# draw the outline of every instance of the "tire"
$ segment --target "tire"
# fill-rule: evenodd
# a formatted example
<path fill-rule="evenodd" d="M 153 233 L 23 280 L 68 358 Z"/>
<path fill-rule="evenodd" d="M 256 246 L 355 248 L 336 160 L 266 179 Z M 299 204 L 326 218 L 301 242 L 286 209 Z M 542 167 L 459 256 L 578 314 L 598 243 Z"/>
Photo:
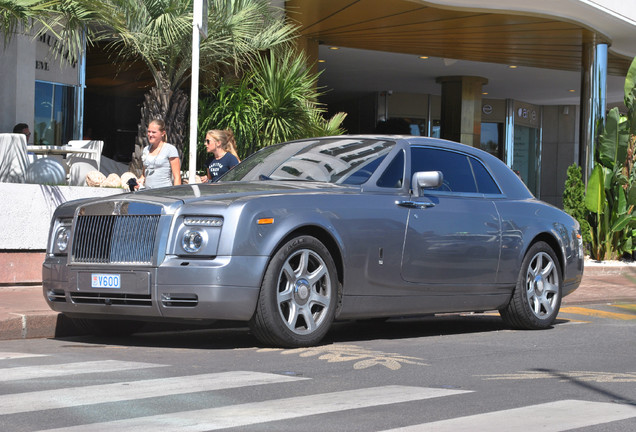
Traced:
<path fill-rule="evenodd" d="M 501 316 L 505 323 L 513 328 L 524 329 L 544 329 L 552 326 L 558 314 L 562 298 L 562 276 L 557 257 L 551 247 L 546 242 L 536 242 L 529 250 L 523 260 L 516 286 L 509 304 L 504 308 L 499 310 Z"/>
<path fill-rule="evenodd" d="M 98 336 L 128 336 L 139 331 L 144 327 L 145 323 L 140 321 L 126 320 L 106 320 L 77 318 L 73 318 L 72 321 L 76 327 L 87 333 Z"/>
<path fill-rule="evenodd" d="M 255 313 L 250 321 L 250 327 L 258 340 L 268 345 L 283 347 L 302 347 L 315 345 L 325 336 L 333 321 L 338 300 L 338 283 L 335 264 L 327 248 L 316 238 L 309 236 L 299 236 L 286 243 L 275 253 L 265 272 Z"/>

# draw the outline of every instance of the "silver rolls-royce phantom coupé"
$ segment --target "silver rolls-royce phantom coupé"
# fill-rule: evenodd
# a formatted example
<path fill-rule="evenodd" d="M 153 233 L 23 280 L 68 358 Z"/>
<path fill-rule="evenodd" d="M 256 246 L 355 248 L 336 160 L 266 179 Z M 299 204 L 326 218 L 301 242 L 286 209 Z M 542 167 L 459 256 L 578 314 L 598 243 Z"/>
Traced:
<path fill-rule="evenodd" d="M 70 317 L 80 326 L 94 333 L 122 334 L 136 332 L 145 321 L 197 323 L 220 320 L 247 321 L 256 337 L 264 344 L 287 347 L 309 346 L 321 341 L 334 320 L 404 316 L 454 312 L 498 310 L 505 323 L 515 328 L 540 329 L 553 325 L 563 297 L 578 288 L 583 272 L 583 248 L 578 222 L 562 211 L 535 198 L 513 171 L 493 155 L 465 145 L 432 138 L 397 136 L 335 136 L 300 140 L 267 147 L 249 157 L 215 183 L 184 185 L 65 203 L 54 212 L 43 273 L 43 293 L 51 308 Z"/>

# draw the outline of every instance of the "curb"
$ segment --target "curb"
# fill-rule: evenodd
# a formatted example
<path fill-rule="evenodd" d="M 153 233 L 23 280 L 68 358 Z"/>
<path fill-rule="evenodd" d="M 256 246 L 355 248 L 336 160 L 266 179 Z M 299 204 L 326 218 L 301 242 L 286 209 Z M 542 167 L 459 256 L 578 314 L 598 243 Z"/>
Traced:
<path fill-rule="evenodd" d="M 0 321 L 0 340 L 30 339 L 39 338 L 48 338 L 74 336 L 83 334 L 70 320 L 63 315 L 57 312 L 37 311 L 38 312 L 20 313 L 10 313 L 8 319 Z"/>
<path fill-rule="evenodd" d="M 584 277 L 595 277 L 607 275 L 624 275 L 627 277 L 632 276 L 636 279 L 636 265 L 623 265 L 619 264 L 615 265 L 609 265 L 591 264 L 587 262 L 585 264 Z"/>

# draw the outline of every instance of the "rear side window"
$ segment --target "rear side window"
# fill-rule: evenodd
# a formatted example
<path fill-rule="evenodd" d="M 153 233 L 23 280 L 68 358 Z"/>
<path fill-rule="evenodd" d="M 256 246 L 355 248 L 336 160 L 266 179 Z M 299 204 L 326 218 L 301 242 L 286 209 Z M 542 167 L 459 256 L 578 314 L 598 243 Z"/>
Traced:
<path fill-rule="evenodd" d="M 411 149 L 412 155 L 411 177 L 414 172 L 423 171 L 441 171 L 443 175 L 443 184 L 435 190 L 451 192 L 490 194 L 499 194 L 501 193 L 496 183 L 481 162 L 474 158 L 462 153 L 440 149 L 421 147 L 415 147 Z"/>
<path fill-rule="evenodd" d="M 463 154 L 439 149 L 415 147 L 411 149 L 412 154 L 411 169 L 411 177 L 415 172 L 422 171 L 441 171 L 443 175 L 443 184 L 435 190 L 450 192 L 477 193 L 477 188 L 470 162 L 468 156 Z"/>
<path fill-rule="evenodd" d="M 499 194 L 501 193 L 497 185 L 494 181 L 491 176 L 482 164 L 474 158 L 470 158 L 470 161 L 477 184 L 477 188 L 479 193 L 486 194 Z"/>

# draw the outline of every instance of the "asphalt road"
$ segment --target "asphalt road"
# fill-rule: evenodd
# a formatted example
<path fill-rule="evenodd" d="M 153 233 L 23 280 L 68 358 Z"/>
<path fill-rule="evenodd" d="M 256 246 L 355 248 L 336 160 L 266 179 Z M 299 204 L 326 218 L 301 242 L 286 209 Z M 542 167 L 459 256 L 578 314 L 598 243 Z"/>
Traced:
<path fill-rule="evenodd" d="M 462 431 L 498 430 L 513 431 L 636 431 L 636 305 L 588 305 L 563 311 L 556 326 L 546 331 L 516 331 L 505 328 L 497 315 L 453 315 L 403 320 L 338 323 L 323 345 L 314 348 L 282 350 L 259 346 L 246 328 L 234 328 L 138 334 L 128 338 L 106 339 L 87 337 L 0 341 L 0 430 L 14 432 L 56 429 L 75 431 L 107 430 L 144 431 L 218 430 L 247 431 L 385 431 Z"/>

